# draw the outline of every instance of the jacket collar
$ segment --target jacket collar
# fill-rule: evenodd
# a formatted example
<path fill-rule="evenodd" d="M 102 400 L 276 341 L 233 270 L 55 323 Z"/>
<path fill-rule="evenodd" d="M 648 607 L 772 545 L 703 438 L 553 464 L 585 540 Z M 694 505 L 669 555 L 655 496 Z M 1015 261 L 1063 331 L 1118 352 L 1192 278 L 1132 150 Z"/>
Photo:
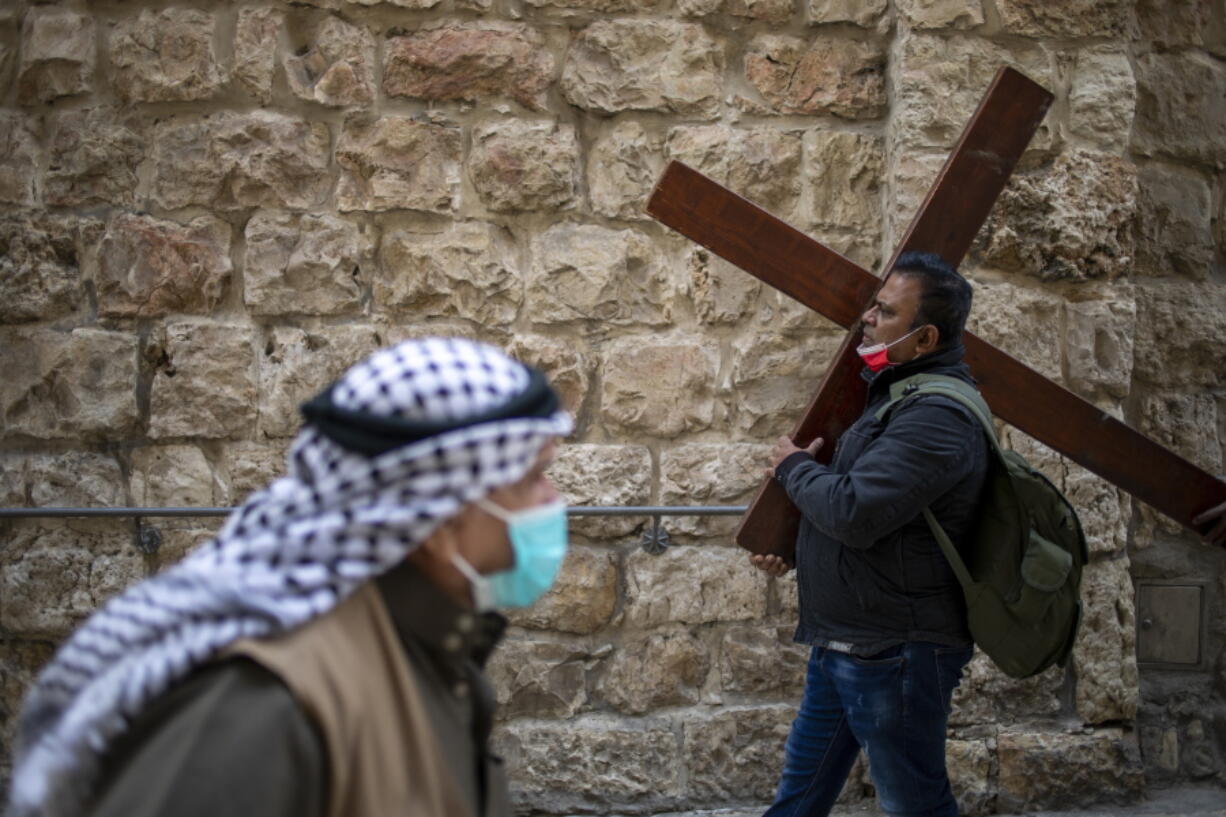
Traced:
<path fill-rule="evenodd" d="M 965 350 L 960 341 L 943 349 L 932 352 L 917 359 L 900 364 L 875 373 L 864 367 L 860 375 L 869 383 L 869 403 L 888 392 L 890 385 L 912 375 L 922 373 L 936 373 L 957 377 L 973 384 L 976 382 L 964 360 Z"/>
<path fill-rule="evenodd" d="M 465 664 L 471 662 L 483 666 L 506 629 L 507 620 L 497 612 L 477 613 L 463 607 L 437 587 L 409 562 L 405 561 L 375 579 L 375 580 L 401 642 L 407 646 L 414 643 L 423 649 L 448 678 L 463 678 Z"/>

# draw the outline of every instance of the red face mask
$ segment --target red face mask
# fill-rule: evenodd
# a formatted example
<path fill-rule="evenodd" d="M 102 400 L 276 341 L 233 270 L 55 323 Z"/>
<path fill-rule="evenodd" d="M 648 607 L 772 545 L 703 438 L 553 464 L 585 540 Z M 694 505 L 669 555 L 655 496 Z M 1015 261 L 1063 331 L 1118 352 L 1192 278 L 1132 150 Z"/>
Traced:
<path fill-rule="evenodd" d="M 875 373 L 897 364 L 889 360 L 888 353 L 889 348 L 914 334 L 924 327 L 921 326 L 888 344 L 880 343 L 868 346 L 862 345 L 857 348 L 857 352 L 869 370 Z"/>

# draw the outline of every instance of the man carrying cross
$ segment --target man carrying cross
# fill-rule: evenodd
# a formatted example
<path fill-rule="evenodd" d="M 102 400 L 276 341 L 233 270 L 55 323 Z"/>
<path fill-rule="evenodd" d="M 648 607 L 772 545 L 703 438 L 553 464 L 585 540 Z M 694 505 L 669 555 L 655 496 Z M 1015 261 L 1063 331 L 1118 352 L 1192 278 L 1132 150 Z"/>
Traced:
<path fill-rule="evenodd" d="M 889 814 L 957 815 L 957 809 L 945 767 L 945 732 L 952 693 L 973 650 L 961 588 L 921 512 L 929 507 L 956 545 L 970 529 L 987 468 L 987 443 L 980 424 L 962 404 L 942 395 L 923 394 L 904 402 L 883 422 L 875 413 L 890 397 L 890 384 L 919 373 L 941 374 L 973 383 L 960 339 L 971 304 L 970 284 L 935 254 L 903 253 L 863 319 L 862 356 L 869 397 L 866 411 L 842 437 L 829 467 L 813 459 L 824 440 L 819 438 L 804 450 L 782 436 L 772 451 L 770 472 L 802 514 L 796 550 L 800 614 L 795 640 L 812 645 L 801 706 L 787 741 L 785 764 L 771 816 L 828 814 L 860 749 L 864 748 L 882 807 Z M 780 556 L 754 554 L 751 563 L 774 577 L 791 568 Z"/>

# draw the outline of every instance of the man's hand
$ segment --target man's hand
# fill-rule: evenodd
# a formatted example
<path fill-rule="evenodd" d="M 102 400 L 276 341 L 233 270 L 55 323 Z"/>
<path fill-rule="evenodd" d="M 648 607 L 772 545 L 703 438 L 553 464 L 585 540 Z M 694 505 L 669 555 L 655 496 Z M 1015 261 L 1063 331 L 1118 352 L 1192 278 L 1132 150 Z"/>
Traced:
<path fill-rule="evenodd" d="M 773 577 L 780 577 L 786 574 L 793 567 L 779 556 L 758 554 L 750 554 L 750 561 L 755 567 Z"/>
<path fill-rule="evenodd" d="M 773 477 L 778 465 L 789 456 L 799 451 L 803 451 L 814 457 L 824 443 L 823 438 L 817 438 L 806 448 L 797 447 L 787 436 L 780 436 L 776 442 L 770 454 L 770 466 L 764 470 L 766 476 Z"/>
<path fill-rule="evenodd" d="M 1203 534 L 1203 538 L 1207 543 L 1220 546 L 1226 546 L 1226 501 L 1200 514 L 1193 519 L 1193 524 L 1198 526 L 1207 524 L 1216 520 L 1216 524 Z"/>

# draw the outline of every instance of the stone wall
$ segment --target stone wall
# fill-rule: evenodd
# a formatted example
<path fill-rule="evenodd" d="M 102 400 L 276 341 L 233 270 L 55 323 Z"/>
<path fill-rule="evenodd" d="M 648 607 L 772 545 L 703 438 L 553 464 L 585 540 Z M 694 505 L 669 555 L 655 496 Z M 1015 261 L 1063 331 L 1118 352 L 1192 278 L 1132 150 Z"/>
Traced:
<path fill-rule="evenodd" d="M 367 351 L 406 337 L 448 332 L 492 341 L 549 370 L 579 421 L 553 472 L 570 500 L 583 504 L 725 504 L 747 500 L 771 439 L 789 428 L 842 336 L 838 330 L 645 217 L 642 202 L 666 161 L 681 158 L 870 268 L 889 253 L 999 64 L 1013 64 L 1055 92 L 1057 101 L 963 268 L 976 284 L 975 332 L 1218 474 L 1226 425 L 1223 170 L 1226 166 L 1226 18 L 1211 0 L 675 0 L 329 0 L 158 4 L 145 0 L 10 2 L 0 15 L 0 505 L 230 505 L 275 475 L 296 424 L 295 406 Z M 498 736 L 524 813 L 647 813 L 763 803 L 770 798 L 803 673 L 804 651 L 789 642 L 796 611 L 794 581 L 768 581 L 731 545 L 727 518 L 668 521 L 675 546 L 656 557 L 637 549 L 642 519 L 580 519 L 559 587 L 522 615 L 492 668 L 503 710 Z M 1222 554 L 1210 552 L 1103 481 L 1019 435 L 1009 435 L 1080 507 L 1094 556 L 1085 576 L 1086 620 L 1070 666 L 1017 684 L 977 656 L 957 694 L 949 756 L 963 810 L 970 815 L 1133 800 L 1149 785 L 1222 776 L 1226 731 L 1226 590 Z M 158 521 L 161 548 L 141 550 L 133 521 L 24 521 L 0 527 L 0 720 L 8 746 L 21 690 L 59 639 L 105 598 L 211 535 L 208 520 Z M 1132 578 L 1209 577 L 1209 659 L 1200 673 L 1137 673 Z M 860 765 L 843 795 L 849 803 L 872 795 Z"/>

